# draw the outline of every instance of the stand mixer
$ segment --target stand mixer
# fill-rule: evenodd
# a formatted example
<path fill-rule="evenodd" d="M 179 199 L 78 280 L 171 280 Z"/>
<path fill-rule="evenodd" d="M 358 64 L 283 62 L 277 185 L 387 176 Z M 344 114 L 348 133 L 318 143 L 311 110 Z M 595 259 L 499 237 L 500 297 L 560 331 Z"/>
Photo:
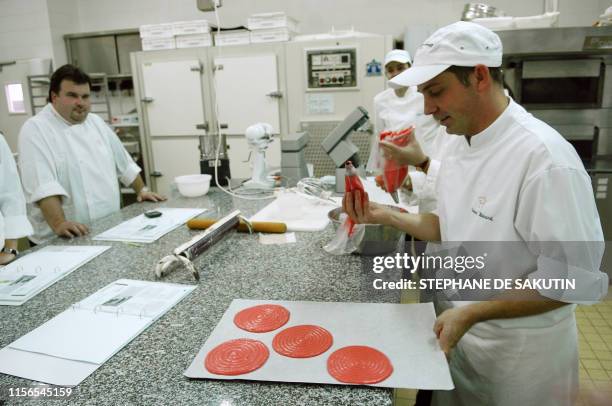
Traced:
<path fill-rule="evenodd" d="M 268 170 L 265 159 L 265 152 L 270 144 L 273 140 L 273 128 L 270 124 L 264 123 L 257 123 L 248 127 L 245 132 L 248 144 L 252 151 L 253 158 L 252 173 L 251 179 L 242 185 L 244 188 L 253 189 L 272 189 L 274 186 L 274 181 L 269 179 L 267 175 Z"/>

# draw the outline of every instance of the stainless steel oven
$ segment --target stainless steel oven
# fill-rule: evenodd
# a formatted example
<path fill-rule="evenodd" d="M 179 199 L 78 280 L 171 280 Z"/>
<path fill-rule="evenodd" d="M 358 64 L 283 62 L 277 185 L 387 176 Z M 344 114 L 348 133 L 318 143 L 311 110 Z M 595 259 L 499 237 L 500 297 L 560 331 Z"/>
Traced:
<path fill-rule="evenodd" d="M 570 141 L 575 138 L 579 138 L 580 150 L 585 148 L 585 133 L 591 133 L 590 138 L 594 145 L 587 149 L 594 159 L 600 156 L 612 155 L 612 27 L 569 27 L 559 28 L 505 31 L 499 32 L 504 48 L 504 58 L 503 65 L 506 81 L 513 93 L 516 100 L 534 115 L 556 128 Z M 584 131 L 587 126 L 590 130 Z"/>
<path fill-rule="evenodd" d="M 576 148 L 592 178 L 595 197 L 608 248 L 605 255 L 603 267 L 612 279 L 612 195 L 608 191 L 608 187 L 612 188 L 612 26 L 604 27 L 577 27 L 503 31 L 499 32 L 504 48 L 503 68 L 505 80 L 515 99 L 530 112 L 556 129 Z"/>

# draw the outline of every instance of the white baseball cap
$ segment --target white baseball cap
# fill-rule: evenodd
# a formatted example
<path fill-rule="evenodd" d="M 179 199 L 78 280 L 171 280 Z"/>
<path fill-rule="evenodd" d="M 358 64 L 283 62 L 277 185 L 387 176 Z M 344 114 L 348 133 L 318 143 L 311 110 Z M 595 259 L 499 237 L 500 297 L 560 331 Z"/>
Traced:
<path fill-rule="evenodd" d="M 439 29 L 433 34 L 417 49 L 412 67 L 406 70 L 389 81 L 391 87 L 397 88 L 418 85 L 428 81 L 452 66 L 465 66 L 469 67 L 481 64 L 490 67 L 501 67 L 503 48 L 499 36 L 489 29 L 478 24 L 470 22 L 460 21 Z"/>
<path fill-rule="evenodd" d="M 410 55 L 408 51 L 399 49 L 394 49 L 387 53 L 385 57 L 384 64 L 385 67 L 388 63 L 393 62 L 405 63 L 412 64 L 412 60 Z"/>

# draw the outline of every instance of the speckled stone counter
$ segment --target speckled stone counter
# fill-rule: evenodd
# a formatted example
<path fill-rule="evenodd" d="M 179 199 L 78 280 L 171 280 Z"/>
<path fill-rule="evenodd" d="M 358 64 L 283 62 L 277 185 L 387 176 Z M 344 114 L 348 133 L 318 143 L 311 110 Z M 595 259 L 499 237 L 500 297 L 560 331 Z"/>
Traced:
<path fill-rule="evenodd" d="M 370 283 L 371 277 L 362 269 L 360 256 L 333 257 L 321 249 L 334 235 L 330 225 L 321 233 L 296 233 L 297 244 L 261 245 L 258 236 L 232 232 L 197 259 L 195 265 L 200 271 L 201 279 L 196 290 L 116 354 L 79 385 L 71 397 L 52 404 L 106 405 L 387 405 L 392 403 L 392 390 L 360 386 L 305 384 L 240 381 L 191 380 L 182 375 L 212 331 L 232 300 L 236 298 L 255 299 L 370 302 L 399 302 L 399 296 L 390 292 L 374 293 Z M 111 249 L 80 268 L 21 306 L 0 306 L 0 346 L 5 346 L 57 315 L 73 303 L 83 299 L 109 283 L 121 278 L 154 280 L 153 266 L 163 256 L 196 233 L 182 226 L 150 245 L 136 246 L 121 243 L 92 241 L 90 237 L 145 211 L 157 207 L 204 207 L 213 209 L 204 216 L 221 216 L 236 207 L 249 217 L 270 201 L 248 201 L 231 197 L 214 189 L 204 198 L 173 198 L 161 204 L 147 203 L 130 205 L 120 212 L 99 221 L 92 226 L 90 236 L 69 240 L 55 239 L 51 244 L 76 245 L 112 245 Z M 29 386 L 33 381 L 0 374 L 0 388 Z M 184 270 L 168 275 L 165 281 L 194 284 L 191 275 Z M 6 404 L 30 404 L 32 400 L 11 400 Z"/>

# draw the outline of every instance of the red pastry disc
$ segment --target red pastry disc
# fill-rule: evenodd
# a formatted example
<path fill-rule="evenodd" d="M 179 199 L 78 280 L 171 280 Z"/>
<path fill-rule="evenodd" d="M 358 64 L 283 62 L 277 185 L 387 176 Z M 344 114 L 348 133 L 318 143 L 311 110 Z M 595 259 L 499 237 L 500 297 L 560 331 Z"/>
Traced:
<path fill-rule="evenodd" d="M 251 372 L 263 366 L 269 357 L 269 351 L 265 344 L 260 341 L 251 339 L 234 339 L 225 342 L 212 349 L 207 355 L 205 359 L 204 366 L 210 373 L 222 375 L 239 375 Z"/>
<path fill-rule="evenodd" d="M 329 331 L 319 326 L 311 325 L 300 325 L 288 328 L 275 335 L 273 340 L 272 347 L 278 353 L 285 356 L 295 358 L 304 358 L 313 357 L 321 354 L 328 350 L 332 345 L 333 341 L 333 337 Z"/>
<path fill-rule="evenodd" d="M 328 359 L 327 364 L 327 368 L 330 375 L 340 382 L 356 384 L 372 384 L 380 382 L 389 377 L 393 371 L 393 367 L 390 361 L 385 354 L 373 348 L 366 346 L 346 346 L 332 353 Z"/>
<path fill-rule="evenodd" d="M 265 304 L 251 307 L 243 310 L 237 313 L 234 318 L 234 323 L 240 328 L 247 331 L 257 333 L 263 333 L 275 330 L 287 323 L 290 314 L 288 310 L 282 306 L 270 304 Z"/>

